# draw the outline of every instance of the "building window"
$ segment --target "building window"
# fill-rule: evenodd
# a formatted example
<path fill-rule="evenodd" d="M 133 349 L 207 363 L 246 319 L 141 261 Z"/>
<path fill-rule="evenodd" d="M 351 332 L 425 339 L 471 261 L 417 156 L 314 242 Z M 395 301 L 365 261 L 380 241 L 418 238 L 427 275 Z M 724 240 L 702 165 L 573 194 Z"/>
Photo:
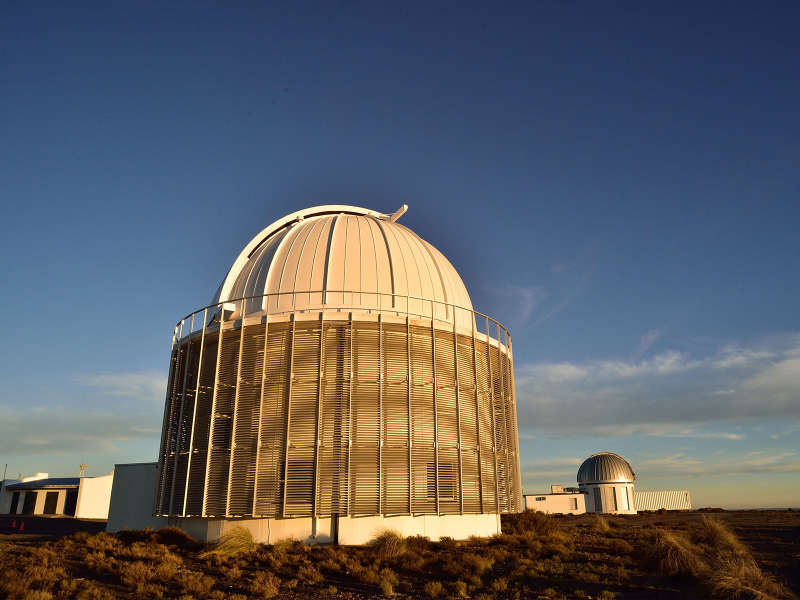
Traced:
<path fill-rule="evenodd" d="M 542 496 L 540 497 L 535 497 L 535 501 L 545 501 L 546 499 L 546 497 Z"/>
<path fill-rule="evenodd" d="M 578 507 L 577 498 L 571 498 L 570 501 L 571 506 L 571 510 L 577 510 Z"/>
<path fill-rule="evenodd" d="M 603 509 L 601 496 L 601 492 L 599 488 L 595 487 L 593 488 L 594 504 L 594 510 L 597 512 L 603 512 Z"/>
<path fill-rule="evenodd" d="M 635 505 L 633 501 L 632 492 L 632 488 L 625 488 L 627 489 L 628 503 L 631 510 L 635 510 Z"/>
<path fill-rule="evenodd" d="M 617 493 L 617 488 L 614 487 L 613 489 L 612 487 L 614 506 L 614 510 L 615 512 L 619 510 L 618 508 Z"/>

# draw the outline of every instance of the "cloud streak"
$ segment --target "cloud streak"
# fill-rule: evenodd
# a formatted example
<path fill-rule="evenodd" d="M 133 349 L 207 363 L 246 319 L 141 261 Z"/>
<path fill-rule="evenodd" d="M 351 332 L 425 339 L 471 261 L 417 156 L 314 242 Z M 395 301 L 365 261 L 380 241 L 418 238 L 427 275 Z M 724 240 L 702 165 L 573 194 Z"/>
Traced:
<path fill-rule="evenodd" d="M 86 375 L 77 376 L 73 379 L 78 385 L 95 388 L 106 394 L 155 402 L 164 402 L 167 383 L 167 376 L 157 372 L 149 372 L 147 373 L 121 373 Z"/>
<path fill-rule="evenodd" d="M 520 427 L 538 437 L 561 438 L 591 434 L 601 436 L 649 435 L 667 437 L 701 437 L 737 440 L 744 437 L 741 432 L 702 432 L 703 428 L 720 425 L 734 426 L 769 418 L 800 420 L 800 358 L 795 347 L 788 349 L 755 349 L 727 344 L 704 358 L 673 350 L 666 350 L 647 359 L 590 361 L 585 363 L 546 363 L 518 366 L 516 370 L 517 400 Z"/>

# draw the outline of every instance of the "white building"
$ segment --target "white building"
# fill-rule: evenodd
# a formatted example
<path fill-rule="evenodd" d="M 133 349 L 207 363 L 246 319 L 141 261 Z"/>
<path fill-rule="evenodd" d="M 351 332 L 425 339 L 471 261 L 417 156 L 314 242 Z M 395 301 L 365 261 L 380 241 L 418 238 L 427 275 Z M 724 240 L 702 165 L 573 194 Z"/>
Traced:
<path fill-rule="evenodd" d="M 500 514 L 522 511 L 511 337 L 499 323 L 473 310 L 467 290 L 455 269 L 436 248 L 396 221 L 407 207 L 393 214 L 340 205 L 315 207 L 288 215 L 267 227 L 245 247 L 223 280 L 210 306 L 191 314 L 176 325 L 155 487 L 143 488 L 136 501 L 202 540 L 213 540 L 233 524 L 248 526 L 257 541 L 273 542 L 284 536 L 357 545 L 369 541 L 382 526 L 408 534 L 462 538 L 500 532 Z M 133 502 L 129 494 L 117 493 L 117 487 L 137 491 L 125 478 L 149 480 L 153 466 L 141 465 L 118 469 L 108 529 L 143 527 L 130 510 L 117 510 L 116 501 Z"/>
<path fill-rule="evenodd" d="M 89 519 L 107 519 L 114 474 L 98 477 L 50 478 L 47 473 L 38 473 L 34 476 L 4 483 L 2 497 L 0 501 L 0 513 L 11 515 L 66 515 Z"/>
<path fill-rule="evenodd" d="M 550 493 L 544 494 L 528 494 L 524 495 L 525 508 L 551 514 L 584 514 L 586 511 L 586 502 L 585 493 L 576 488 L 566 488 L 561 485 L 552 485 Z"/>

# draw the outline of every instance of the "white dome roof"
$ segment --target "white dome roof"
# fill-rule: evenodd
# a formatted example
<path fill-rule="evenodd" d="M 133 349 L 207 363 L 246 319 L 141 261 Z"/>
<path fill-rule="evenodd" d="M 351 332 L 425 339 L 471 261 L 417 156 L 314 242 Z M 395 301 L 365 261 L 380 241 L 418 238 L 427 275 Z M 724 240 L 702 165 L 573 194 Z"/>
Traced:
<path fill-rule="evenodd" d="M 261 297 L 247 302 L 247 314 L 264 311 L 270 314 L 325 307 L 346 308 L 355 312 L 389 311 L 453 321 L 454 315 L 459 325 L 471 327 L 471 314 L 453 309 L 451 305 L 471 310 L 472 306 L 467 290 L 455 269 L 437 249 L 407 228 L 394 222 L 404 212 L 405 207 L 392 216 L 352 206 L 331 205 L 311 208 L 288 215 L 263 230 L 246 246 L 223 281 L 212 303 L 220 303 L 245 297 L 282 294 L 270 297 L 268 305 Z"/>
<path fill-rule="evenodd" d="M 635 480 L 635 475 L 631 466 L 624 458 L 619 455 L 608 452 L 601 452 L 592 455 L 581 464 L 577 476 L 578 484 L 591 483 L 632 482 Z"/>

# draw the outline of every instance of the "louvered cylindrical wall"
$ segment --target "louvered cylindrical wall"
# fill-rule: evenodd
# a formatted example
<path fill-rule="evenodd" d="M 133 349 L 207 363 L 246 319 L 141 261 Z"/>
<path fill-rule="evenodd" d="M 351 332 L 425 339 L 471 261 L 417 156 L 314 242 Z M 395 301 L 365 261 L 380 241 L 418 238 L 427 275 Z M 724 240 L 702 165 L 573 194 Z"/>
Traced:
<path fill-rule="evenodd" d="M 220 307 L 196 316 L 205 325 L 198 331 L 176 336 L 166 403 L 155 514 L 163 516 L 242 517 L 304 517 L 430 514 L 477 514 L 519 512 L 522 508 L 510 335 L 488 318 L 483 333 L 444 322 L 385 313 L 311 312 L 241 318 L 238 312 Z"/>

